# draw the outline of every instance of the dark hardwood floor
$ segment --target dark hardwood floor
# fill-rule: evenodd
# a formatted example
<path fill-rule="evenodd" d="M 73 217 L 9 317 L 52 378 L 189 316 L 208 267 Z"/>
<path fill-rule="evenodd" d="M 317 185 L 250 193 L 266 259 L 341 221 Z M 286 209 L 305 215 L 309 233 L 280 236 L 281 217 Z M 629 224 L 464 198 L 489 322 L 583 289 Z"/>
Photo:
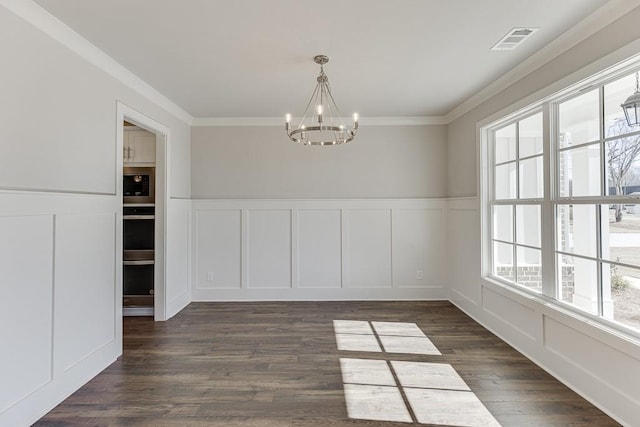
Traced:
<path fill-rule="evenodd" d="M 406 423 L 348 419 L 339 358 L 357 358 L 448 363 L 453 367 L 502 426 L 614 426 L 618 424 L 447 302 L 283 302 L 279 303 L 193 303 L 174 318 L 164 323 L 155 323 L 149 318 L 124 318 L 124 351 L 123 356 L 34 425 L 41 426 L 376 426 L 413 425 Z M 337 350 L 333 319 L 416 323 L 441 352 L 442 356 L 341 351 Z"/>

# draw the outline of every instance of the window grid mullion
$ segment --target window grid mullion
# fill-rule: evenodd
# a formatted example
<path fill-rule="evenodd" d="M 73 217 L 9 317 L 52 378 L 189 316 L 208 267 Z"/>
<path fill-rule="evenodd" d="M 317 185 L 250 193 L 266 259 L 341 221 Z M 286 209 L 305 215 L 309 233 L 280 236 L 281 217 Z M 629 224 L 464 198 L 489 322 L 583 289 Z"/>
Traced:
<path fill-rule="evenodd" d="M 503 239 L 492 238 L 493 243 L 494 242 L 506 244 L 512 245 L 516 243 L 512 241 L 501 240 Z"/>
<path fill-rule="evenodd" d="M 592 196 L 576 197 L 565 197 L 559 198 L 555 201 L 551 202 L 557 205 L 568 204 L 607 204 L 611 205 L 616 204 L 640 204 L 640 197 L 636 196 L 631 196 L 627 195 L 622 197 L 613 196 L 603 197 L 600 196 L 596 197 Z"/>
<path fill-rule="evenodd" d="M 556 253 L 561 255 L 588 260 L 596 262 L 599 260 L 596 257 L 587 255 L 559 250 L 557 250 Z"/>
<path fill-rule="evenodd" d="M 498 163 L 495 163 L 494 166 L 495 167 L 511 164 L 514 164 L 518 161 L 515 159 L 511 160 L 510 160 Z"/>
<path fill-rule="evenodd" d="M 593 206 L 596 210 L 596 251 L 597 259 L 596 264 L 597 270 L 597 311 L 599 316 L 603 316 L 603 280 L 602 273 L 603 275 L 602 262 L 602 235 L 601 210 L 598 205 Z"/>
<path fill-rule="evenodd" d="M 487 161 L 491 166 L 489 169 L 489 200 L 491 200 L 489 215 L 490 220 L 489 235 L 490 246 L 489 250 L 490 256 L 490 274 L 497 277 L 495 246 L 493 239 L 495 235 L 495 219 L 496 181 L 496 130 L 489 130 L 488 135 L 491 142 L 487 148 Z"/>
<path fill-rule="evenodd" d="M 516 234 L 517 230 L 517 219 L 516 217 L 517 211 L 515 202 L 512 206 L 512 219 L 513 217 L 512 226 L 512 237 L 513 241 L 512 250 L 512 255 L 513 273 L 514 283 L 518 283 L 517 264 L 517 246 L 516 248 L 517 236 Z"/>
<path fill-rule="evenodd" d="M 512 250 L 514 284 L 519 282 L 518 268 L 517 245 L 516 244 L 518 240 L 517 231 L 517 204 L 519 203 L 520 195 L 520 159 L 519 155 L 520 151 L 519 130 L 519 121 L 515 121 L 515 146 L 516 168 L 515 172 L 516 176 L 515 185 L 515 197 L 516 201 L 512 207 L 513 229 L 513 238 L 514 242 Z"/>
<path fill-rule="evenodd" d="M 605 153 L 605 146 L 604 139 L 605 135 L 604 126 L 604 86 L 599 86 L 599 122 L 600 144 L 600 159 L 601 177 L 600 181 L 601 185 L 601 190 L 600 195 L 605 197 L 608 193 L 607 188 L 607 173 Z"/>
<path fill-rule="evenodd" d="M 558 279 L 555 253 L 554 252 L 555 246 L 556 232 L 553 200 L 554 188 L 558 175 L 552 172 L 557 169 L 554 161 L 553 142 L 555 139 L 555 126 L 554 111 L 551 104 L 547 103 L 542 109 L 543 121 L 543 198 L 541 206 L 541 255 L 542 283 L 541 290 L 542 294 L 550 297 L 557 298 L 558 294 Z"/>
<path fill-rule="evenodd" d="M 513 164 L 521 160 L 523 161 L 532 159 L 540 157 L 543 157 L 543 154 L 534 154 L 527 156 L 523 157 L 519 157 L 516 159 L 505 161 L 499 163 L 495 163 L 495 166 L 501 166 L 509 164 Z"/>
<path fill-rule="evenodd" d="M 602 210 L 597 203 L 594 207 L 596 210 L 596 251 L 598 259 L 597 264 L 597 298 L 598 316 L 604 315 L 603 297 L 603 283 L 602 248 Z M 600 151 L 601 197 L 608 194 L 605 144 L 604 140 L 605 136 L 604 123 L 604 85 L 600 85 L 599 90 L 599 111 Z"/>
<path fill-rule="evenodd" d="M 519 151 L 520 153 L 519 146 L 519 128 L 520 124 L 519 121 L 515 123 L 515 141 L 516 163 L 516 184 L 515 182 L 516 188 L 516 200 L 520 200 L 520 160 Z"/>
<path fill-rule="evenodd" d="M 604 142 L 608 142 L 614 140 L 623 138 L 627 138 L 640 135 L 640 130 L 638 131 L 631 132 L 624 134 L 623 134 L 607 137 L 604 134 L 602 139 Z M 603 122 L 603 127 L 604 125 L 604 120 Z"/>
<path fill-rule="evenodd" d="M 519 243 L 514 243 L 516 246 L 525 248 L 530 249 L 539 250 L 543 249 L 541 247 L 527 244 Z"/>
<path fill-rule="evenodd" d="M 569 145 L 564 147 L 557 147 L 557 151 L 560 152 L 570 151 L 594 145 L 601 143 L 602 139 L 597 139 L 599 140 L 595 140 L 581 143 L 573 145 Z"/>
<path fill-rule="evenodd" d="M 495 228 L 494 224 L 495 216 L 495 206 L 492 202 L 489 205 L 489 239 L 490 248 L 489 246 L 489 252 L 491 260 L 490 259 L 489 270 L 490 274 L 494 276 L 496 275 L 496 258 L 494 254 L 495 249 L 494 238 L 495 232 L 494 228 Z"/>

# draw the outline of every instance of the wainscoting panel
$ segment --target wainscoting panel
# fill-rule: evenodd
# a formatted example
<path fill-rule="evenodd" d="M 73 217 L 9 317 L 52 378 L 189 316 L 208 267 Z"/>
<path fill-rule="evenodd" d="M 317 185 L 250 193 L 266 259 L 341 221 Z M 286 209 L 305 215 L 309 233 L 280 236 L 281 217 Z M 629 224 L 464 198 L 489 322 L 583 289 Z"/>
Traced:
<path fill-rule="evenodd" d="M 396 209 L 392 211 L 393 283 L 395 287 L 417 288 L 430 286 L 435 283 L 443 283 L 446 275 L 446 269 L 445 264 L 447 257 L 445 245 L 439 246 L 433 243 L 446 242 L 444 217 L 442 209 Z M 420 240 L 415 238 L 421 236 Z"/>
<path fill-rule="evenodd" d="M 446 277 L 446 200 L 434 199 L 279 200 L 217 199 L 193 201 L 193 268 L 192 299 L 196 301 L 259 300 L 443 299 L 446 295 L 445 281 Z M 422 270 L 422 279 L 417 278 L 417 270 Z"/>
<path fill-rule="evenodd" d="M 457 298 L 464 298 L 470 303 L 476 305 L 480 304 L 480 289 L 478 285 L 478 273 L 480 269 L 480 241 L 478 231 L 478 213 L 475 199 L 467 200 L 450 200 L 447 218 L 447 236 L 449 260 L 449 270 L 448 281 L 451 291 L 450 297 L 453 301 Z"/>
<path fill-rule="evenodd" d="M 196 213 L 195 222 L 198 231 L 195 235 L 196 247 L 195 257 L 197 265 L 196 281 L 195 285 L 197 289 L 237 289 L 241 288 L 242 242 L 242 211 L 238 209 L 230 209 L 228 210 L 201 210 Z"/>
<path fill-rule="evenodd" d="M 298 288 L 340 288 L 342 284 L 342 271 L 341 262 L 342 258 L 341 211 L 336 209 L 319 210 L 303 209 L 298 211 Z"/>
<path fill-rule="evenodd" d="M 166 266 L 166 278 L 167 318 L 171 318 L 189 303 L 191 290 L 190 283 L 191 270 L 190 265 L 191 243 L 191 201 L 186 199 L 170 199 L 168 206 L 166 245 L 167 254 L 165 262 Z"/>
<path fill-rule="evenodd" d="M 98 214 L 58 215 L 56 219 L 55 270 L 55 303 L 54 332 L 56 339 L 56 348 L 55 372 L 66 371 L 98 349 L 115 339 L 113 319 L 115 308 L 115 215 L 107 212 Z"/>
<path fill-rule="evenodd" d="M 392 286 L 391 245 L 391 210 L 358 210 L 350 210 L 348 215 L 349 227 L 347 233 L 349 263 L 348 267 L 349 287 L 358 288 L 383 288 Z"/>
<path fill-rule="evenodd" d="M 640 406 L 640 370 L 638 366 L 640 362 L 640 351 L 635 354 L 618 351 L 605 343 L 549 316 L 544 316 L 544 329 L 545 347 L 561 357 L 576 367 L 582 370 L 585 375 L 591 376 L 611 387 L 617 388 L 619 393 L 634 401 L 635 405 Z"/>
<path fill-rule="evenodd" d="M 0 311 L 0 335 L 3 341 L 0 350 L 0 426 L 15 426 L 29 425 L 114 361 L 121 351 L 121 273 L 121 235 L 121 204 L 114 195 L 0 191 Z"/>
<path fill-rule="evenodd" d="M 493 316 L 500 320 L 504 323 L 530 339 L 535 340 L 537 329 L 537 314 L 533 309 L 510 298 L 504 296 L 500 293 L 485 287 L 482 291 L 482 308 Z"/>
<path fill-rule="evenodd" d="M 291 230 L 291 210 L 283 209 L 265 209 L 263 210 L 249 210 L 247 217 L 248 264 L 247 283 L 247 288 L 290 288 L 292 275 Z"/>
<path fill-rule="evenodd" d="M 0 382 L 5 385 L 0 387 L 0 414 L 48 382 L 52 380 L 52 308 L 53 236 L 53 215 L 40 216 L 0 216 L 0 288 L 0 336 L 2 340 L 0 352 Z"/>

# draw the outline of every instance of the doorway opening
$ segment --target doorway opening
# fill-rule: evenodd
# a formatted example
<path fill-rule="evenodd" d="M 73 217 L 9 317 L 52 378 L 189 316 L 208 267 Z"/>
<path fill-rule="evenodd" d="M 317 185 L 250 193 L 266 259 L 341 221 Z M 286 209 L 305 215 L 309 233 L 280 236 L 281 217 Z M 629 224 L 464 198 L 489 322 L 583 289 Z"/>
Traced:
<path fill-rule="evenodd" d="M 153 316 L 156 321 L 166 321 L 166 275 L 165 271 L 166 245 L 166 215 L 168 194 L 167 183 L 167 146 L 169 131 L 167 127 L 118 101 L 117 106 L 117 143 L 118 163 L 116 176 L 117 194 L 123 208 L 117 239 L 117 247 L 120 271 L 116 294 L 119 304 L 118 319 L 125 315 L 138 315 Z"/>
<path fill-rule="evenodd" d="M 123 297 L 122 302 L 123 316 L 154 316 L 155 270 L 155 205 L 156 135 L 124 120 L 123 155 L 123 264 Z"/>

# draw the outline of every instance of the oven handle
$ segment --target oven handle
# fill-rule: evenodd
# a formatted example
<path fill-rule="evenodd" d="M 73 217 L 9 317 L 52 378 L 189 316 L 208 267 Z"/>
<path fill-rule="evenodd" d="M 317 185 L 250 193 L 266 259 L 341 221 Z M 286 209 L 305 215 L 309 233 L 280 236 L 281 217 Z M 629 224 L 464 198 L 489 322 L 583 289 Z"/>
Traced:
<path fill-rule="evenodd" d="M 124 214 L 123 219 L 128 220 L 144 220 L 153 219 L 156 217 L 153 215 L 125 215 Z"/>
<path fill-rule="evenodd" d="M 123 265 L 127 266 L 130 265 L 152 265 L 154 264 L 154 260 L 136 260 L 130 261 L 132 260 L 126 260 L 128 261 L 123 261 Z"/>

